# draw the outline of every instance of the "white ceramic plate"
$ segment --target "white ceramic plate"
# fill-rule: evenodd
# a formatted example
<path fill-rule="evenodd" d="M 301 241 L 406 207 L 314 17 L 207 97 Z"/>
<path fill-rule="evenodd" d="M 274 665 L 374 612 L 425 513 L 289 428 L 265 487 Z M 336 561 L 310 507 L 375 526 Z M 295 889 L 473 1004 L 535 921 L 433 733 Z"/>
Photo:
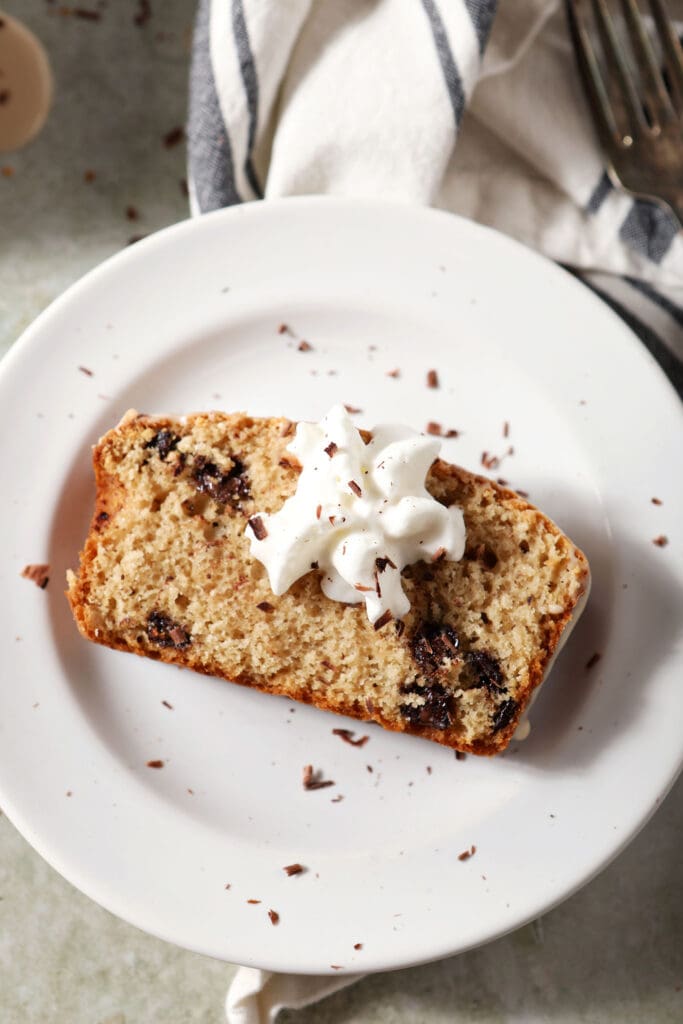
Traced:
<path fill-rule="evenodd" d="M 654 810 L 678 772 L 683 750 L 681 610 L 681 414 L 676 397 L 647 352 L 611 312 L 567 274 L 503 237 L 442 212 L 318 198 L 247 205 L 170 228 L 115 257 L 73 287 L 40 317 L 0 367 L 0 411 L 5 497 L 0 507 L 1 563 L 0 803 L 27 839 L 69 880 L 112 912 L 170 941 L 229 961 L 296 972 L 380 970 L 440 957 L 484 942 L 540 914 L 588 880 L 620 850 Z M 590 604 L 535 708 L 533 735 L 500 758 L 459 760 L 437 745 L 368 728 L 370 742 L 356 750 L 332 734 L 333 727 L 359 725 L 279 699 L 88 644 L 76 633 L 63 593 L 65 569 L 76 562 L 93 504 L 89 446 L 131 406 L 147 412 L 219 408 L 317 419 L 338 399 L 361 408 L 358 425 L 397 419 L 420 429 L 431 419 L 463 432 L 444 444 L 444 457 L 478 470 L 482 450 L 497 454 L 515 448 L 494 473 L 528 492 L 589 555 L 595 577 Z M 300 774 L 306 762 L 323 769 L 336 787 L 305 793 Z M 44 592 L 19 576 L 30 562 L 50 562 L 50 584 Z M 437 368 L 441 388 L 427 389 L 426 372 Z M 305 864 L 308 872 L 289 878 L 283 865 Z M 603 657 L 590 671 L 584 667 L 596 650 Z M 670 536 L 668 548 L 652 544 L 660 533 Z M 474 844 L 476 854 L 464 862 L 457 855 Z M 297 338 L 309 340 L 313 351 L 299 352 Z M 145 767 L 152 759 L 164 759 L 163 771 Z M 297 337 L 277 331 L 285 322 Z"/>

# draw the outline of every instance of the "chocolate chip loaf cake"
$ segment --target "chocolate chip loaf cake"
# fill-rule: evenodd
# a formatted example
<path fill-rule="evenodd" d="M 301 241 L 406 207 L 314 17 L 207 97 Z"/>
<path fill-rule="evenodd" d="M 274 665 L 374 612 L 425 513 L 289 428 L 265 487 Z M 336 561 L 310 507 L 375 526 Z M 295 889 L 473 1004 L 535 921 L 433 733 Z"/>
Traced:
<path fill-rule="evenodd" d="M 288 449 L 295 428 L 288 420 L 211 413 L 176 419 L 129 414 L 95 446 L 96 508 L 77 572 L 68 574 L 68 598 L 82 636 L 104 645 L 173 663 L 435 741 L 462 751 L 490 755 L 505 749 L 568 628 L 577 618 L 590 583 L 586 557 L 543 514 L 512 491 L 437 459 L 428 472 L 425 488 L 441 505 L 461 507 L 466 525 L 466 552 L 460 561 L 419 561 L 402 570 L 402 583 L 411 608 L 400 620 L 383 617 L 372 626 L 362 605 L 339 603 L 324 596 L 315 566 L 280 596 L 273 595 L 264 566 L 250 554 L 248 520 L 277 512 L 296 489 L 301 467 Z"/>

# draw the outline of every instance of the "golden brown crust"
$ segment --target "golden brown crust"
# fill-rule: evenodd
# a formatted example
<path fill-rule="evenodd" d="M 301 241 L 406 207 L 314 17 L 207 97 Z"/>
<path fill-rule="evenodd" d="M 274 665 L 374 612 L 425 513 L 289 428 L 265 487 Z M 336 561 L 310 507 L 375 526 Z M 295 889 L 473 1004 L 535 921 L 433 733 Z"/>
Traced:
<path fill-rule="evenodd" d="M 314 570 L 279 598 L 271 595 L 263 568 L 250 557 L 244 534 L 246 519 L 257 510 L 275 511 L 295 488 L 299 468 L 287 448 L 286 421 L 213 413 L 184 418 L 129 416 L 99 442 L 94 451 L 97 502 L 77 575 L 70 573 L 67 593 L 78 628 L 85 637 L 106 646 L 169 662 L 406 732 L 476 754 L 493 754 L 505 749 L 590 581 L 586 559 L 550 520 L 519 495 L 488 480 L 437 459 L 426 483 L 438 501 L 463 507 L 468 534 L 467 551 L 462 562 L 410 566 L 403 575 L 411 606 L 401 634 L 393 622 L 376 633 L 361 606 L 342 605 L 323 597 Z"/>

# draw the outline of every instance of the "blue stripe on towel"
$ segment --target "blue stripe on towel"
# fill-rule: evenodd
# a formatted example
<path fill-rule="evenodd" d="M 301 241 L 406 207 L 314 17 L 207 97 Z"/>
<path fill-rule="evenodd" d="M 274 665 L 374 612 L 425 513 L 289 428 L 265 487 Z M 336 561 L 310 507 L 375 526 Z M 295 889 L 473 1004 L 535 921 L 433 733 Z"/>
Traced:
<path fill-rule="evenodd" d="M 454 115 L 456 130 L 459 126 L 465 106 L 465 98 L 462 80 L 455 62 L 448 38 L 438 7 L 434 0 L 422 0 L 422 4 L 430 24 L 437 53 L 447 87 L 450 100 Z"/>
<path fill-rule="evenodd" d="M 242 202 L 235 185 L 231 147 L 221 112 L 214 80 L 210 51 L 210 18 L 211 0 L 200 0 L 196 16 L 189 88 L 188 140 L 189 167 L 198 206 L 202 213 Z"/>
<path fill-rule="evenodd" d="M 672 213 L 654 203 L 643 200 L 636 200 L 622 224 L 619 233 L 620 239 L 633 250 L 657 264 L 662 262 L 680 228 L 678 222 Z"/>
<path fill-rule="evenodd" d="M 483 54 L 490 32 L 497 7 L 497 0 L 465 0 L 465 5 L 472 20 L 478 38 L 480 55 Z"/>
<path fill-rule="evenodd" d="M 232 27 L 239 60 L 240 70 L 246 97 L 249 117 L 247 151 L 244 166 L 245 175 L 255 195 L 259 198 L 263 198 L 263 193 L 252 160 L 258 122 L 259 92 L 257 72 L 250 44 L 242 0 L 232 0 Z"/>

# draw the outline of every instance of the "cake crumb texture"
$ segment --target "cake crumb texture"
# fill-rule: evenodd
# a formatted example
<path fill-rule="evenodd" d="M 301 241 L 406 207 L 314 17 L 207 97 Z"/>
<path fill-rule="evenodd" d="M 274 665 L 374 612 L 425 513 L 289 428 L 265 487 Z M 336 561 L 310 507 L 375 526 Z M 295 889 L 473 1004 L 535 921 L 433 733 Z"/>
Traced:
<path fill-rule="evenodd" d="M 69 572 L 67 594 L 81 634 L 97 643 L 183 666 L 425 738 L 474 754 L 494 754 L 505 748 L 590 580 L 587 559 L 557 527 L 517 493 L 437 459 L 431 468 L 425 486 L 438 501 L 462 507 L 467 530 L 466 556 L 459 562 L 417 563 L 404 569 L 404 586 L 412 607 L 402 622 L 390 621 L 377 631 L 369 622 L 363 605 L 345 605 L 325 598 L 315 568 L 279 597 L 272 594 L 264 566 L 251 557 L 245 527 L 256 512 L 275 513 L 295 490 L 300 467 L 288 447 L 287 420 L 212 413 L 172 419 L 130 413 L 95 446 L 96 506 L 77 572 Z"/>

